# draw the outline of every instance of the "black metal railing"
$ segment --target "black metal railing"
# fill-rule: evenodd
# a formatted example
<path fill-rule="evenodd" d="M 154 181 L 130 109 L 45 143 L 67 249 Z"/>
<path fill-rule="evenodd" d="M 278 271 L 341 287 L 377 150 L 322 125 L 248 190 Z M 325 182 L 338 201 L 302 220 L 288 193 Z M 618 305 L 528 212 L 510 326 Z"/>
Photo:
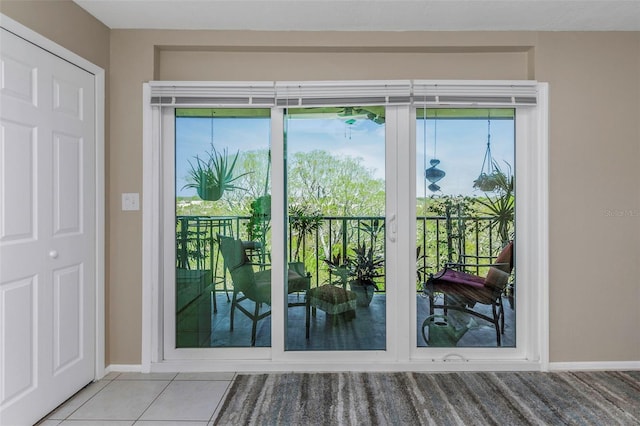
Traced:
<path fill-rule="evenodd" d="M 494 217 L 421 216 L 416 218 L 416 243 L 418 250 L 416 257 L 417 278 L 416 289 L 420 290 L 425 277 L 441 268 L 446 262 L 459 261 L 466 263 L 483 264 L 490 263 L 505 242 L 501 241 L 497 231 L 496 221 Z M 313 287 L 333 280 L 325 261 L 339 255 L 342 259 L 353 255 L 353 249 L 363 243 L 368 247 L 373 247 L 378 254 L 384 255 L 386 247 L 385 228 L 385 218 L 368 216 L 325 216 L 319 229 L 301 237 L 290 225 L 287 235 L 289 261 L 299 261 L 304 263 L 306 271 L 311 273 Z M 226 235 L 249 241 L 246 225 L 250 218 L 246 216 L 178 216 L 176 220 L 176 268 L 181 269 L 200 269 L 211 270 L 217 289 L 226 288 L 227 280 L 217 245 L 217 235 Z M 271 257 L 268 234 L 265 244 L 258 244 L 259 256 L 269 264 Z M 385 290 L 385 280 L 383 276 L 376 281 L 380 291 Z M 294 253 L 298 253 L 298 258 L 294 259 Z"/>

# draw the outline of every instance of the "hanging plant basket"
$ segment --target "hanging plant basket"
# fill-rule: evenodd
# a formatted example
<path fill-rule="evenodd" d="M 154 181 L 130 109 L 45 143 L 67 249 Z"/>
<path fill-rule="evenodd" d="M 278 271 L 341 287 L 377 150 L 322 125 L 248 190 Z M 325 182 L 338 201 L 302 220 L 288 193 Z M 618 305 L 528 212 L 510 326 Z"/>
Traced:
<path fill-rule="evenodd" d="M 197 193 L 199 197 L 203 200 L 210 201 L 216 201 L 220 199 L 225 191 L 221 187 L 217 186 L 213 186 L 209 187 L 205 186 L 201 186 L 197 188 Z"/>
<path fill-rule="evenodd" d="M 494 192 L 498 185 L 498 180 L 494 171 L 493 173 L 489 174 L 485 173 L 481 173 L 477 179 L 473 182 L 473 187 L 480 190 L 484 192 Z"/>
<path fill-rule="evenodd" d="M 477 179 L 473 183 L 473 188 L 478 189 L 484 192 L 494 192 L 499 185 L 500 173 L 494 166 L 494 161 L 492 157 L 491 150 L 490 117 L 488 121 L 487 145 L 482 165 L 480 174 Z"/>
<path fill-rule="evenodd" d="M 244 173 L 234 176 L 234 170 L 238 157 L 239 151 L 232 157 L 229 156 L 226 147 L 222 152 L 218 152 L 212 144 L 210 151 L 207 154 L 206 160 L 199 157 L 194 157 L 194 162 L 189 161 L 190 168 L 189 173 L 189 182 L 182 188 L 194 188 L 201 199 L 208 201 L 216 201 L 220 199 L 225 191 L 245 190 L 235 184 L 236 181 L 249 173 Z"/>

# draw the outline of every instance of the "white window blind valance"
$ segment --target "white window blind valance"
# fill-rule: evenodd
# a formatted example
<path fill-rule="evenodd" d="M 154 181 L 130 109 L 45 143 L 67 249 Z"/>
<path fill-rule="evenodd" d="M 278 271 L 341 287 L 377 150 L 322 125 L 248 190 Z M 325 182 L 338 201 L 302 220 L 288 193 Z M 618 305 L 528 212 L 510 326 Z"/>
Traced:
<path fill-rule="evenodd" d="M 494 106 L 532 106 L 537 104 L 537 81 L 514 81 L 510 82 L 500 81 L 477 81 L 465 83 L 459 81 L 455 82 L 439 81 L 421 81 L 415 80 L 412 85 L 413 103 L 420 106 L 429 105 Z"/>
<path fill-rule="evenodd" d="M 191 107 L 271 107 L 275 105 L 275 93 L 274 82 L 169 82 L 160 81 L 150 82 L 151 94 L 151 105 L 173 106 L 186 108 Z"/>
<path fill-rule="evenodd" d="M 151 105 L 160 105 L 186 108 L 193 107 L 243 107 L 266 108 L 273 107 L 290 108 L 330 106 L 399 105 L 434 106 L 445 105 L 468 106 L 533 106 L 537 104 L 537 81 L 469 81 L 391 80 L 389 81 L 321 81 L 273 82 L 150 82 L 151 92 Z"/>
<path fill-rule="evenodd" d="M 395 105 L 411 103 L 411 83 L 408 79 L 401 81 L 337 81 L 295 82 L 276 82 L 275 86 L 276 92 L 276 106 L 282 107 L 344 106 L 351 105 L 363 106 L 368 105 Z"/>

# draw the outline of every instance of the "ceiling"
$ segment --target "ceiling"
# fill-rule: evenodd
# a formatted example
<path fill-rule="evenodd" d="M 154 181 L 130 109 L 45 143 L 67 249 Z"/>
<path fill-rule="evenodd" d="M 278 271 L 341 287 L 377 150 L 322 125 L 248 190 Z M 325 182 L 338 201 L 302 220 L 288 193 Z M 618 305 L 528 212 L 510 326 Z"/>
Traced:
<path fill-rule="evenodd" d="M 593 31 L 640 31 L 640 0 L 73 0 L 111 29 L 203 29 L 226 30 L 336 31 L 469 31 L 474 30 Z"/>

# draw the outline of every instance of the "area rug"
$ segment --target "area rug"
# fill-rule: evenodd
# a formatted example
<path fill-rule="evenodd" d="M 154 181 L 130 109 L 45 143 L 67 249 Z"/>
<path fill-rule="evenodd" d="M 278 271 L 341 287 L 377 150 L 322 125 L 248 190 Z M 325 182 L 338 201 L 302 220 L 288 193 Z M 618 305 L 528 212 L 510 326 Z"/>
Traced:
<path fill-rule="evenodd" d="M 640 371 L 618 371 L 614 372 L 507 372 L 419 373 L 415 372 L 389 373 L 288 373 L 239 375 L 232 385 L 214 423 L 218 425 L 489 425 L 573 425 L 640 425 Z"/>

